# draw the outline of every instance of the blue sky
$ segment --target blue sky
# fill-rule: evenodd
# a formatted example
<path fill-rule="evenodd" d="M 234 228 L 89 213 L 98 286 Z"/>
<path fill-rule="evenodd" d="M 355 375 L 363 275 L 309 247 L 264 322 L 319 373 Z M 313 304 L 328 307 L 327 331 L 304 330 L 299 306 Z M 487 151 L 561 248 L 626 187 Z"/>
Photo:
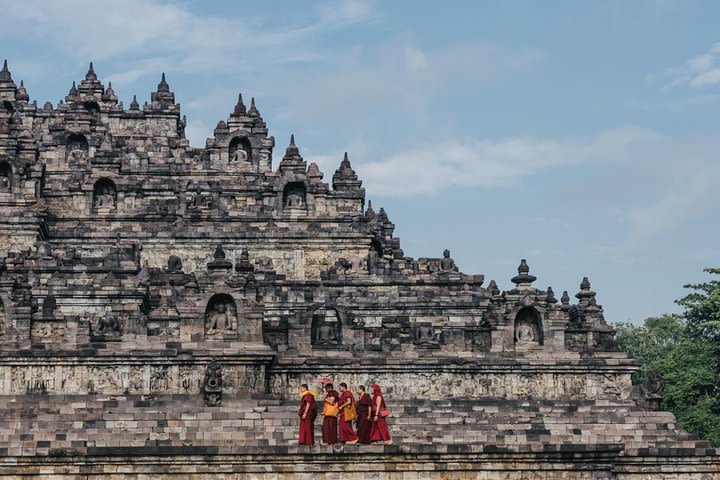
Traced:
<path fill-rule="evenodd" d="M 582 276 L 588 275 L 609 321 L 639 321 L 648 316 L 677 310 L 672 301 L 683 295 L 682 285 L 705 278 L 701 268 L 720 265 L 717 187 L 720 176 L 720 35 L 717 28 L 720 2 L 671 0 L 538 2 L 529 0 L 440 2 L 350 0 L 334 2 L 169 2 L 137 0 L 109 3 L 85 0 L 20 2 L 0 0 L 3 17 L 0 57 L 7 57 L 15 81 L 24 80 L 32 100 L 56 102 L 67 94 L 73 80 L 81 80 L 91 59 L 101 80 L 110 82 L 127 107 L 135 93 L 141 103 L 155 88 L 163 71 L 189 119 L 187 134 L 194 146 L 202 146 L 217 121 L 228 118 L 239 92 L 254 98 L 276 141 L 275 167 L 292 131 L 306 160 L 318 162 L 328 181 L 346 149 L 375 206 L 385 206 L 408 256 L 438 256 L 448 247 L 464 273 L 482 273 L 507 288 L 521 258 L 527 258 L 538 287 L 576 293 Z"/>

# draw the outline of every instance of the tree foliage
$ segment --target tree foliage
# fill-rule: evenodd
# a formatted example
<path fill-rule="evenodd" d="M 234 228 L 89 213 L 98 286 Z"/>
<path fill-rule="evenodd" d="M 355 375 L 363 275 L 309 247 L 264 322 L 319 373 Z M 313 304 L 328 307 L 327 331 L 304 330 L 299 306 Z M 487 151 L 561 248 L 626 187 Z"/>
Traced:
<path fill-rule="evenodd" d="M 720 342 L 720 281 L 716 280 L 712 280 L 697 284 L 693 284 L 685 285 L 686 288 L 694 291 L 681 299 L 675 302 L 685 309 L 684 316 L 686 320 L 690 335 L 700 338 L 705 338 L 712 341 Z M 707 268 L 703 271 L 715 275 L 720 275 L 720 269 L 716 268 Z"/>
<path fill-rule="evenodd" d="M 693 292 L 676 302 L 685 309 L 682 315 L 669 315 L 648 318 L 640 325 L 621 323 L 616 325 L 617 339 L 620 347 L 642 362 L 642 369 L 633 379 L 636 383 L 644 382 L 652 371 L 658 371 L 666 383 L 662 403 L 662 409 L 672 411 L 683 428 L 709 441 L 716 446 L 720 446 L 720 281 L 710 281 L 702 284 L 687 285 Z M 705 269 L 707 273 L 720 274 L 720 269 Z"/>

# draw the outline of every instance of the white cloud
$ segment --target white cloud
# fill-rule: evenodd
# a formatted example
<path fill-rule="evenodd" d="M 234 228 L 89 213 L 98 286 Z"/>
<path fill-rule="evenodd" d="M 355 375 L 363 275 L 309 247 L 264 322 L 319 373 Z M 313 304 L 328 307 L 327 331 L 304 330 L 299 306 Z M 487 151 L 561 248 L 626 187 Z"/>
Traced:
<path fill-rule="evenodd" d="M 541 170 L 569 165 L 624 161 L 636 150 L 655 141 L 659 135 L 649 130 L 637 128 L 625 128 L 602 133 L 589 141 L 527 138 L 513 138 L 502 140 L 479 139 L 420 145 L 405 151 L 397 152 L 382 160 L 376 161 L 358 162 L 355 168 L 361 175 L 371 193 L 380 195 L 401 196 L 435 193 L 456 187 L 491 187 L 511 184 L 519 179 L 533 175 Z"/>
<path fill-rule="evenodd" d="M 708 52 L 696 56 L 688 60 L 681 66 L 668 69 L 664 74 L 671 79 L 666 88 L 671 88 L 683 85 L 688 85 L 694 88 L 701 87 L 707 87 L 720 84 L 720 41 L 711 47 Z"/>
<path fill-rule="evenodd" d="M 157 71 L 187 71 L 191 69 L 202 72 L 240 71 L 251 63 L 244 63 L 276 51 L 272 58 L 285 58 L 291 62 L 315 57 L 300 46 L 301 41 L 319 33 L 335 30 L 370 18 L 373 12 L 368 1 L 349 0 L 316 8 L 312 18 L 305 18 L 297 24 L 285 25 L 268 25 L 258 18 L 204 15 L 194 13 L 183 4 L 167 3 L 156 0 L 126 0 L 122 2 L 98 2 L 91 0 L 40 0 L 23 4 L 9 0 L 0 0 L 0 9 L 3 13 L 3 31 L 0 36 L 30 36 L 60 50 L 60 56 L 85 61 L 90 59 L 98 61 L 109 60 L 122 66 L 124 58 L 126 67 L 110 74 L 110 78 L 132 80 L 148 74 L 157 75 Z"/>
<path fill-rule="evenodd" d="M 577 168 L 576 172 L 598 171 L 596 183 L 578 185 L 579 197 L 567 197 L 567 202 L 582 198 L 605 210 L 596 212 L 602 216 L 609 216 L 624 225 L 624 235 L 618 237 L 620 252 L 634 252 L 659 236 L 676 231 L 687 222 L 699 217 L 715 204 L 716 185 L 720 183 L 720 168 L 715 153 L 720 150 L 720 135 L 671 137 L 643 128 L 629 127 L 603 132 L 590 139 L 511 138 L 498 140 L 484 138 L 430 143 L 393 153 L 380 160 L 369 160 L 367 148 L 362 144 L 348 148 L 351 161 L 370 196 L 408 197 L 440 193 L 457 188 L 512 188 L 520 181 L 545 172 L 568 173 L 568 169 Z M 341 151 L 326 155 L 307 155 L 306 160 L 317 162 L 325 172 L 327 182 L 339 163 Z M 544 223 L 546 218 L 536 216 L 534 221 Z M 556 187 L 564 188 L 560 181 Z"/>

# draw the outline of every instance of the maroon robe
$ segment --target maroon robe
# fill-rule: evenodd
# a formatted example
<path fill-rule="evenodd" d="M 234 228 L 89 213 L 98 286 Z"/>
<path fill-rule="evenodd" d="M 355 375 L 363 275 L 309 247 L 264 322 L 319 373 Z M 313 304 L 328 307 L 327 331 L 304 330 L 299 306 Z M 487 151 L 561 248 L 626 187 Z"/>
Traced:
<path fill-rule="evenodd" d="M 345 414 L 347 407 L 340 409 L 338 421 L 339 427 L 339 438 L 340 442 L 354 442 L 358 440 L 358 438 L 352 426 L 352 421 L 345 421 Z M 354 397 L 350 391 L 346 390 L 341 396 L 339 402 L 340 406 L 344 404 L 350 398 L 350 405 L 355 403 Z"/>
<path fill-rule="evenodd" d="M 324 416 L 322 427 L 322 432 L 323 442 L 327 444 L 334 444 L 338 442 L 338 428 L 337 417 Z M 339 400 L 339 396 L 338 391 L 332 390 L 326 395 L 326 399 L 330 397 L 334 397 L 336 404 Z"/>
<path fill-rule="evenodd" d="M 386 418 L 376 414 L 377 404 L 377 400 L 379 397 L 381 401 L 380 406 L 380 411 L 386 408 L 383 395 L 374 395 L 372 401 L 372 423 L 370 437 L 371 442 L 385 441 L 386 442 L 391 440 L 391 439 L 387 425 Z"/>
<path fill-rule="evenodd" d="M 371 403 L 371 399 L 369 394 L 365 393 L 358 399 L 356 406 L 357 406 L 358 419 L 356 420 L 357 434 L 359 438 L 359 443 L 368 444 L 370 443 L 370 435 L 372 422 L 369 418 Z"/>
<path fill-rule="evenodd" d="M 313 394 L 309 393 L 306 393 L 301 400 L 299 412 L 300 419 L 299 434 L 299 445 L 314 445 L 314 422 L 317 416 L 317 406 Z M 302 418 L 306 408 L 309 405 L 305 419 Z"/>

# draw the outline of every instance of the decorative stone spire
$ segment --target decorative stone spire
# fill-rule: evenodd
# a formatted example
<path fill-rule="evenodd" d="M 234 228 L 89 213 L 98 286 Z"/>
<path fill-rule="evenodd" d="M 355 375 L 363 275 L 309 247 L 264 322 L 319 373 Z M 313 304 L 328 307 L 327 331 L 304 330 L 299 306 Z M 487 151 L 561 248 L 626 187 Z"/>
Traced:
<path fill-rule="evenodd" d="M 491 280 L 487 288 L 488 292 L 490 293 L 492 297 L 494 297 L 500 294 L 500 291 L 497 285 L 495 280 Z"/>
<path fill-rule="evenodd" d="M 89 68 L 84 80 L 80 84 L 78 88 L 78 92 L 83 95 L 87 95 L 99 97 L 101 98 L 104 92 L 104 89 L 96 74 L 94 70 L 93 64 L 94 63 L 90 62 Z"/>
<path fill-rule="evenodd" d="M 306 163 L 300 154 L 299 149 L 296 145 L 295 142 L 294 134 L 291 134 L 290 143 L 286 150 L 285 155 L 281 161 L 279 167 L 279 171 L 283 172 L 287 172 L 287 171 L 300 174 L 304 174 L 307 169 Z"/>
<path fill-rule="evenodd" d="M 21 79 L 20 85 L 17 90 L 15 95 L 15 99 L 20 102 L 27 103 L 29 100 L 29 96 L 25 87 L 24 88 L 24 83 Z"/>
<path fill-rule="evenodd" d="M 241 115 L 245 115 L 247 112 L 245 104 L 243 102 L 242 95 L 240 92 L 238 99 L 238 100 L 234 108 L 233 115 L 237 116 Z"/>
<path fill-rule="evenodd" d="M 117 103 L 118 99 L 112 87 L 112 83 L 110 81 L 107 88 L 104 93 L 101 97 L 102 100 L 106 102 Z"/>
<path fill-rule="evenodd" d="M 359 189 L 362 184 L 362 182 L 358 180 L 356 173 L 352 168 L 349 160 L 347 152 L 345 152 L 344 157 L 339 167 L 333 175 L 333 189 L 338 190 L 352 190 Z"/>
<path fill-rule="evenodd" d="M 249 253 L 247 249 L 243 248 L 241 252 L 240 258 L 237 260 L 235 268 L 237 272 L 242 274 L 251 272 L 254 270 L 254 266 L 252 264 L 249 259 Z"/>
<path fill-rule="evenodd" d="M 161 110 L 175 106 L 175 97 L 174 93 L 170 91 L 170 87 L 166 80 L 165 73 L 162 73 L 161 78 L 156 91 L 151 93 L 151 106 L 153 110 Z"/>
<path fill-rule="evenodd" d="M 8 68 L 8 64 L 6 58 L 4 61 L 2 70 L 0 70 L 0 82 L 12 82 L 11 74 Z"/>
<path fill-rule="evenodd" d="M 256 117 L 260 115 L 260 114 L 257 108 L 256 109 L 255 98 L 251 96 L 251 105 L 249 111 L 248 109 L 248 114 L 252 117 Z"/>
<path fill-rule="evenodd" d="M 584 277 L 580 285 L 580 290 L 575 296 L 579 299 L 581 306 L 587 306 L 590 302 L 590 301 L 596 294 L 595 292 L 590 290 L 591 286 L 588 277 Z"/>
<path fill-rule="evenodd" d="M 546 302 L 552 304 L 554 304 L 558 302 L 558 301 L 555 297 L 554 291 L 553 291 L 552 287 L 549 286 L 547 290 L 546 298 Z"/>
<path fill-rule="evenodd" d="M 561 301 L 562 305 L 569 305 L 570 299 L 570 298 L 568 293 L 566 289 L 561 296 Z"/>
<path fill-rule="evenodd" d="M 367 221 L 372 221 L 376 216 L 376 214 L 372 207 L 372 203 L 369 199 L 368 201 L 368 205 L 367 209 L 365 213 L 365 217 L 369 220 Z"/>
<path fill-rule="evenodd" d="M 73 81 L 71 89 L 70 89 L 67 98 L 68 96 L 70 100 L 71 99 L 77 96 L 78 92 L 77 86 L 75 81 Z"/>
<path fill-rule="evenodd" d="M 226 255 L 221 244 L 218 244 L 213 254 L 213 261 L 208 262 L 207 266 L 209 271 L 222 270 L 230 270 L 232 267 L 232 262 L 226 259 Z"/>
<path fill-rule="evenodd" d="M 512 278 L 511 281 L 519 287 L 521 286 L 528 287 L 537 279 L 535 276 L 529 274 L 529 267 L 527 263 L 526 259 L 522 259 L 520 264 L 518 268 L 518 275 Z"/>
<path fill-rule="evenodd" d="M 136 95 L 133 95 L 133 99 L 130 105 L 130 110 L 133 111 L 139 111 L 139 104 L 137 100 Z"/>
<path fill-rule="evenodd" d="M 97 80 L 97 76 L 94 70 L 93 66 L 93 62 L 91 61 L 89 65 L 89 69 L 87 73 L 86 72 L 85 80 L 92 81 L 93 81 Z"/>
<path fill-rule="evenodd" d="M 309 183 L 314 184 L 320 184 L 324 175 L 319 169 L 318 165 L 316 163 L 312 163 L 308 166 L 307 175 L 306 173 Z"/>
<path fill-rule="evenodd" d="M 169 85 L 166 81 L 165 73 L 163 72 L 161 76 L 161 80 L 159 84 L 158 85 L 157 91 L 160 92 L 170 92 Z"/>
<path fill-rule="evenodd" d="M 5 100 L 11 102 L 15 100 L 16 86 L 12 79 L 11 74 L 8 68 L 7 60 L 4 60 L 3 67 L 0 71 L 0 100 Z"/>

